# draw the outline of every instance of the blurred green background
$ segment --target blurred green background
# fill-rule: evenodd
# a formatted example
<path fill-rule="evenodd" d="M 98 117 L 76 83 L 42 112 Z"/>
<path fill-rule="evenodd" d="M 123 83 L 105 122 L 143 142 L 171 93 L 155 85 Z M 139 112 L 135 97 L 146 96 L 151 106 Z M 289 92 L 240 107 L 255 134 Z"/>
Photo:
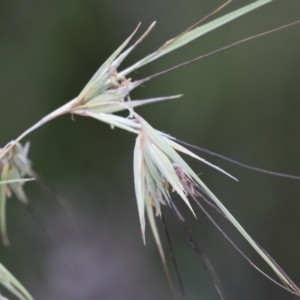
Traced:
<path fill-rule="evenodd" d="M 39 213 L 49 234 L 45 233 L 24 207 L 14 198 L 9 201 L 7 212 L 11 246 L 7 249 L 1 246 L 0 260 L 28 289 L 36 299 L 50 300 L 67 299 L 79 300 L 110 299 L 173 299 L 165 278 L 155 244 L 148 226 L 146 247 L 142 242 L 134 192 L 132 168 L 134 135 L 86 118 L 64 116 L 46 125 L 30 135 L 31 146 L 30 157 L 36 170 L 68 200 L 71 214 L 77 229 L 61 204 L 51 195 L 43 193 L 35 183 L 26 184 L 26 190 L 33 205 Z M 153 21 L 157 21 L 156 28 L 125 62 L 124 67 L 138 60 L 206 15 L 225 1 L 213 0 L 155 0 L 149 1 L 121 0 L 25 1 L 0 1 L 0 87 L 1 95 L 0 126 L 0 144 L 4 145 L 42 117 L 76 96 L 100 65 L 129 35 L 141 20 L 143 30 Z M 184 93 L 184 98 L 140 108 L 138 112 L 155 127 L 186 141 L 223 154 L 248 164 L 275 171 L 300 175 L 299 149 L 300 121 L 299 83 L 300 73 L 300 25 L 286 30 L 255 40 L 153 80 L 132 93 L 132 99 Z M 194 169 L 254 238 L 264 247 L 296 283 L 300 286 L 300 220 L 300 181 L 278 178 L 246 170 L 216 158 L 200 154 L 240 179 L 237 183 L 195 161 L 188 159 Z M 296 299 L 293 295 L 281 290 L 253 269 L 226 241 L 199 210 L 197 221 L 179 200 L 175 199 L 195 237 L 214 265 L 229 299 Z M 300 18 L 300 3 L 296 0 L 276 1 L 244 16 L 132 74 L 133 79 L 141 78 L 235 41 L 285 24 Z M 164 210 L 188 299 L 219 299 L 207 275 L 169 209 L 165 206 Z M 250 258 L 270 274 L 269 269 L 228 223 L 218 218 L 218 222 Z M 252 1 L 235 1 L 221 13 L 226 13 Z M 166 238 L 161 230 L 161 235 L 168 253 Z"/>

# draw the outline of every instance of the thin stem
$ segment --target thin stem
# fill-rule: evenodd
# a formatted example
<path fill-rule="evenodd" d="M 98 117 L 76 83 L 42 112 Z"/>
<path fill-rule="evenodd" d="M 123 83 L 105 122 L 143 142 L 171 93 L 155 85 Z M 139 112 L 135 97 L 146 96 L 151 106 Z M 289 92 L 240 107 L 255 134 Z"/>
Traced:
<path fill-rule="evenodd" d="M 174 38 L 168 41 L 155 52 L 156 53 L 162 50 L 163 49 L 176 41 L 182 36 L 186 33 L 190 31 L 200 24 L 220 11 L 233 1 L 231 0 L 227 0 L 226 2 L 216 9 L 204 17 L 188 28 L 180 34 Z"/>
<path fill-rule="evenodd" d="M 192 247 L 198 256 L 208 274 L 211 279 L 218 294 L 221 300 L 225 300 L 226 298 L 220 282 L 214 269 L 209 259 L 206 255 L 201 249 L 193 237 L 191 233 L 188 229 L 184 222 L 182 222 L 180 218 L 178 216 L 173 206 L 173 202 L 170 202 L 170 206 L 178 222 L 179 222 L 183 229 Z"/>
<path fill-rule="evenodd" d="M 29 134 L 43 125 L 57 117 L 62 115 L 68 113 L 69 110 L 76 98 L 59 108 L 55 110 L 43 118 L 35 124 L 25 131 L 17 138 L 6 145 L 0 152 L 0 159 L 4 157 L 4 155 L 8 153 L 12 148 L 13 147 L 25 137 Z"/>
<path fill-rule="evenodd" d="M 297 180 L 300 180 L 300 176 L 292 175 L 283 173 L 275 172 L 260 168 L 249 165 L 246 164 L 230 158 L 215 152 L 206 149 L 189 143 L 183 141 L 176 138 L 173 139 L 179 143 L 188 146 L 188 147 L 196 149 L 200 151 L 208 154 L 222 159 L 239 166 L 250 170 L 275 176 L 280 177 Z"/>
<path fill-rule="evenodd" d="M 228 45 L 203 55 L 197 57 L 193 59 L 182 63 L 168 69 L 162 71 L 150 76 L 145 78 L 146 79 L 150 80 L 151 79 L 170 72 L 176 70 L 180 68 L 196 62 L 203 59 L 224 51 L 251 40 L 270 34 L 284 29 L 295 25 L 300 23 L 300 20 L 296 21 L 288 24 L 259 34 L 243 39 Z"/>
<path fill-rule="evenodd" d="M 172 258 L 173 264 L 175 268 L 176 275 L 178 279 L 180 287 L 180 288 L 182 292 L 183 297 L 185 298 L 185 291 L 183 285 L 183 284 L 179 271 L 175 256 L 173 250 L 173 249 L 169 232 L 167 228 L 165 220 L 163 215 L 161 212 L 161 219 L 163 226 L 164 229 L 166 234 L 169 247 L 171 256 Z"/>
<path fill-rule="evenodd" d="M 202 198 L 203 201 L 207 203 L 207 205 L 211 206 L 213 208 L 225 219 L 229 221 L 228 217 L 218 208 L 212 200 L 210 200 L 209 195 L 205 192 L 206 191 L 199 186 L 198 185 L 197 194 L 196 196 Z M 207 195 L 208 197 L 207 199 L 204 195 Z"/>
<path fill-rule="evenodd" d="M 206 210 L 195 197 L 192 197 L 195 202 L 212 223 L 223 236 L 241 255 L 244 259 L 260 273 L 277 285 L 293 294 L 299 296 L 300 294 L 298 287 L 293 283 L 291 279 L 286 276 L 287 279 L 289 280 L 288 283 L 284 282 L 281 284 L 272 278 L 255 265 L 244 253 L 228 236 L 223 230 L 210 215 Z M 265 254 L 273 263 L 274 261 L 264 249 L 256 243 L 257 245 Z M 275 263 L 278 269 L 283 270 L 277 265 L 279 264 Z"/>
<path fill-rule="evenodd" d="M 72 211 L 73 210 L 71 205 L 69 201 L 53 187 L 48 183 L 45 180 L 41 175 L 35 172 L 34 173 L 35 179 L 39 186 L 42 191 L 47 193 L 53 196 L 62 206 L 68 217 L 71 221 L 74 229 L 78 234 L 78 227 L 73 214 Z"/>
<path fill-rule="evenodd" d="M 45 233 L 50 244 L 55 250 L 57 250 L 62 260 L 65 264 L 69 270 L 72 275 L 76 274 L 73 272 L 71 264 L 70 264 L 58 245 L 56 241 L 46 227 L 43 220 L 40 215 L 32 205 L 33 204 L 27 204 L 26 206 L 27 210 L 40 227 L 44 233 Z"/>
<path fill-rule="evenodd" d="M 7 233 L 6 214 L 6 206 L 7 202 L 6 191 L 6 185 L 1 185 L 0 188 L 0 219 L 1 233 L 2 241 L 5 246 L 9 246 L 10 243 L 9 240 Z M 3 169 L 1 173 L 1 181 L 6 181 L 8 176 L 9 164 L 6 164 Z"/>

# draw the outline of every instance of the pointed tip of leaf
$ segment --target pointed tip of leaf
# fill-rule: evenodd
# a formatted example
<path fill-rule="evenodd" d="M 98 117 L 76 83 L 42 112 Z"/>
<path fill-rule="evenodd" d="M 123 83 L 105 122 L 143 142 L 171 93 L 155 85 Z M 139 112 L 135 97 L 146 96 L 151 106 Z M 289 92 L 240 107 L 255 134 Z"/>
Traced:
<path fill-rule="evenodd" d="M 143 239 L 143 243 L 146 247 L 146 243 L 145 236 L 144 234 L 142 238 Z"/>
<path fill-rule="evenodd" d="M 146 244 L 145 234 L 146 222 L 144 217 L 140 217 L 141 230 L 142 234 L 142 239 L 145 246 Z"/>
<path fill-rule="evenodd" d="M 131 35 L 130 35 L 129 39 L 134 36 L 137 31 L 141 25 L 142 23 L 143 22 L 139 22 L 137 26 Z"/>

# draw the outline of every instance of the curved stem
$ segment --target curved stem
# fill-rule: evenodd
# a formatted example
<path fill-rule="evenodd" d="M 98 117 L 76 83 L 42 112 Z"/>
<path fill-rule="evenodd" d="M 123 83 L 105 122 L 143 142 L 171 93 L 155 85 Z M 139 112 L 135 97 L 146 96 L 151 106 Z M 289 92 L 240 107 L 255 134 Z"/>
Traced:
<path fill-rule="evenodd" d="M 29 134 L 38 128 L 50 121 L 56 118 L 69 112 L 74 102 L 77 98 L 76 98 L 57 109 L 52 112 L 44 117 L 39 121 L 35 124 L 22 133 L 18 138 L 8 143 L 0 152 L 0 160 L 6 154 L 20 141 Z"/>

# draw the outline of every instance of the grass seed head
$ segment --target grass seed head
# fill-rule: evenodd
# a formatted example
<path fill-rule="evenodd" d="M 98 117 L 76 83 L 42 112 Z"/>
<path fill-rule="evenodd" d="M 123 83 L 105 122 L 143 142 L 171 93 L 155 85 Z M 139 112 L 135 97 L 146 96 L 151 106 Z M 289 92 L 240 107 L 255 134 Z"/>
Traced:
<path fill-rule="evenodd" d="M 23 204 L 28 204 L 28 200 L 23 188 L 24 183 L 27 179 L 24 177 L 29 176 L 33 177 L 34 173 L 31 167 L 31 162 L 28 158 L 29 147 L 29 143 L 26 143 L 24 147 L 19 143 L 15 144 L 7 154 L 0 159 L 0 172 L 1 176 L 0 193 L 0 226 L 2 238 L 4 245 L 9 245 L 9 240 L 7 235 L 6 222 L 6 204 L 7 198 L 9 198 L 14 194 Z"/>
<path fill-rule="evenodd" d="M 161 215 L 161 204 L 170 203 L 171 199 L 170 192 L 170 187 L 180 196 L 194 214 L 193 210 L 188 200 L 187 195 L 192 191 L 191 187 L 193 183 L 187 169 L 182 164 L 182 159 L 168 143 L 165 137 L 164 137 L 139 116 L 135 114 L 141 127 L 136 142 L 134 153 L 134 176 L 136 196 L 137 200 L 141 226 L 143 239 L 145 239 L 145 207 L 147 200 L 156 210 L 156 215 Z"/>

